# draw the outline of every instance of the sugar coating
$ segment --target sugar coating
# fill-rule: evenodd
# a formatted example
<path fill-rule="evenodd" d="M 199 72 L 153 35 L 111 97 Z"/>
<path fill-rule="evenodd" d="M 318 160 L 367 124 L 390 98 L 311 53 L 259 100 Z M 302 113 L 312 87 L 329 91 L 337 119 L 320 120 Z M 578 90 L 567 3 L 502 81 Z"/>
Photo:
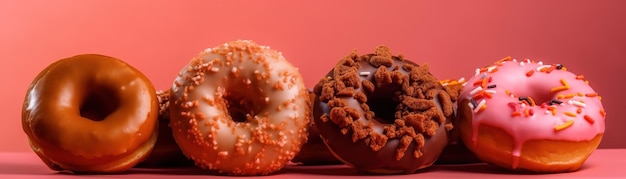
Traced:
<path fill-rule="evenodd" d="M 298 153 L 302 144 L 306 141 L 310 110 L 308 94 L 300 73 L 278 52 L 267 47 L 258 45 L 251 41 L 240 40 L 231 42 L 203 51 L 181 70 L 172 87 L 171 102 L 171 124 L 177 141 L 186 155 L 195 161 L 197 166 L 227 175 L 265 175 L 279 170 Z"/>

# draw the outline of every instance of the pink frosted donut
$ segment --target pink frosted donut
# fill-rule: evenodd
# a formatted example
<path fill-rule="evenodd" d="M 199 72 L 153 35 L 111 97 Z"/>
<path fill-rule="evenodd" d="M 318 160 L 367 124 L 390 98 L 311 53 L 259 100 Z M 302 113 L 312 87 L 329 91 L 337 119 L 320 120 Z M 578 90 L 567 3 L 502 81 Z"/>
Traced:
<path fill-rule="evenodd" d="M 605 129 L 605 113 L 600 97 L 588 84 L 582 75 L 578 76 L 568 71 L 561 64 L 547 64 L 528 60 L 518 61 L 507 57 L 490 66 L 476 70 L 476 75 L 469 79 L 460 96 L 459 110 L 460 120 L 459 126 L 462 139 L 473 152 L 483 161 L 502 167 L 515 170 L 535 172 L 550 173 L 573 171 L 579 169 L 586 159 L 599 145 Z"/>

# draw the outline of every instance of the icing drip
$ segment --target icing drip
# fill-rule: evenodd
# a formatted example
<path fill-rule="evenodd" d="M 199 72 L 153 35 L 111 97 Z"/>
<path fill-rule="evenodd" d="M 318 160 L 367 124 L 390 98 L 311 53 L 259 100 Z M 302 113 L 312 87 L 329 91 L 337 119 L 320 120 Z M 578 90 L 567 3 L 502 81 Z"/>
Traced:
<path fill-rule="evenodd" d="M 590 87 L 582 75 L 577 76 L 571 73 L 561 64 L 554 64 L 546 65 L 541 62 L 532 61 L 528 59 L 520 61 L 507 57 L 494 63 L 494 65 L 477 69 L 475 76 L 469 79 L 461 94 L 463 98 L 470 99 L 468 104 L 472 112 L 472 124 L 473 130 L 472 137 L 473 145 L 477 145 L 478 128 L 481 124 L 485 124 L 500 128 L 512 135 L 514 144 L 512 152 L 513 161 L 512 168 L 517 168 L 523 144 L 529 140 L 547 139 L 575 141 L 590 140 L 598 134 L 604 133 L 604 119 L 606 114 L 600 101 L 601 97 Z"/>

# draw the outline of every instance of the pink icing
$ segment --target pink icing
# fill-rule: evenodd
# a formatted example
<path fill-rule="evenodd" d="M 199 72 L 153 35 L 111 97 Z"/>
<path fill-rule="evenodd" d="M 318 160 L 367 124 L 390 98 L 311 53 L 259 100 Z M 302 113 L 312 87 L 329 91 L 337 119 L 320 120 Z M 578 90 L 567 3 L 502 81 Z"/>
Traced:
<path fill-rule="evenodd" d="M 476 70 L 476 75 L 468 80 L 461 94 L 461 98 L 473 99 L 476 103 L 469 103 L 470 109 L 474 109 L 472 113 L 473 125 L 472 141 L 476 144 L 479 124 L 486 124 L 503 129 L 513 137 L 514 147 L 512 153 L 515 161 L 519 158 L 524 141 L 539 139 L 545 139 L 575 141 L 584 141 L 593 139 L 597 135 L 605 132 L 605 113 L 600 98 L 582 77 L 567 71 L 559 64 L 545 64 L 528 60 L 518 61 L 508 57 L 495 63 L 494 65 Z M 520 100 L 519 97 L 529 97 L 533 99 Z M 515 168 L 518 162 L 513 162 L 513 168 Z M 533 101 L 536 105 L 532 105 Z"/>

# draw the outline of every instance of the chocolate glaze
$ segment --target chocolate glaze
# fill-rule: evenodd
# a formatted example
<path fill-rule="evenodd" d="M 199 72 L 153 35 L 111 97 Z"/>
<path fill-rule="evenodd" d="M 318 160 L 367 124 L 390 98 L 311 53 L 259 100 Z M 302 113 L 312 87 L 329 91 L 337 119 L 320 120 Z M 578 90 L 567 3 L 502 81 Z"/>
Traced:
<path fill-rule="evenodd" d="M 444 149 L 442 153 L 436 163 L 437 164 L 454 164 L 477 163 L 482 162 L 476 155 L 469 150 L 461 139 L 459 129 L 458 127 L 454 127 L 449 133 L 449 140 L 448 144 Z M 462 90 L 464 85 L 463 82 L 455 81 L 452 83 L 447 83 L 444 86 L 445 91 L 449 94 L 453 103 L 454 112 L 454 117 L 452 120 L 452 124 L 455 126 L 459 126 L 458 124 L 459 118 L 457 110 L 458 108 L 458 97 Z"/>
<path fill-rule="evenodd" d="M 448 132 L 452 127 L 450 123 L 452 116 L 452 104 L 447 93 L 442 92 L 442 87 L 436 79 L 428 72 L 426 66 L 421 66 L 406 60 L 401 56 L 392 56 L 386 47 L 382 46 L 377 48 L 376 53 L 359 56 L 354 52 L 344 59 L 315 86 L 315 95 L 320 96 L 314 100 L 314 120 L 325 143 L 334 155 L 348 165 L 352 166 L 360 172 L 384 174 L 413 173 L 419 169 L 427 167 L 434 163 L 448 142 Z M 426 70 L 421 72 L 422 78 L 427 79 L 422 85 L 428 85 L 437 93 L 429 100 L 435 103 L 438 113 L 439 119 L 431 119 L 439 122 L 437 127 L 428 134 L 422 133 L 417 129 L 407 125 L 423 136 L 423 146 L 419 147 L 417 141 L 412 139 L 401 156 L 397 150 L 403 136 L 393 137 L 387 135 L 388 139 L 378 151 L 368 143 L 374 140 L 371 135 L 354 141 L 353 130 L 346 130 L 329 118 L 331 111 L 329 104 L 329 98 L 338 98 L 345 99 L 350 107 L 358 110 L 361 116 L 353 121 L 359 121 L 365 125 L 373 125 L 370 134 L 375 133 L 385 135 L 386 127 L 394 125 L 394 121 L 404 120 L 396 117 L 399 113 L 394 114 L 384 110 L 394 110 L 399 109 L 400 102 L 396 94 L 403 92 L 402 81 L 412 79 L 418 73 L 413 73 L 416 69 Z M 355 95 L 360 92 L 365 93 L 367 100 L 366 104 L 371 107 L 374 114 L 369 120 L 362 116 L 368 116 L 367 111 L 355 97 L 337 96 L 339 90 L 335 90 L 335 96 L 322 96 L 330 90 L 322 88 L 331 84 L 333 80 L 342 81 L 338 79 L 342 72 L 341 65 L 350 63 L 351 59 L 359 65 L 357 73 L 360 85 L 353 86 Z M 374 77 L 378 69 L 386 67 L 387 71 L 396 73 L 400 72 L 402 77 L 399 83 L 376 86 L 373 92 L 363 88 L 372 88 L 364 86 L 362 81 L 366 80 L 376 84 Z M 390 65 L 387 60 L 380 63 L 372 61 L 376 56 L 394 59 Z M 397 81 L 395 77 L 391 77 L 392 81 Z M 381 107 L 384 109 L 377 109 L 373 107 Z"/>
<path fill-rule="evenodd" d="M 291 161 L 295 163 L 300 163 L 304 165 L 324 165 L 341 164 L 342 162 L 335 157 L 329 150 L 324 143 L 316 126 L 314 122 L 311 122 L 308 127 L 308 139 L 306 143 L 304 143 L 299 153 Z M 315 94 L 309 89 L 309 97 L 312 105 L 315 99 Z M 312 119 L 309 121 L 313 121 Z"/>

